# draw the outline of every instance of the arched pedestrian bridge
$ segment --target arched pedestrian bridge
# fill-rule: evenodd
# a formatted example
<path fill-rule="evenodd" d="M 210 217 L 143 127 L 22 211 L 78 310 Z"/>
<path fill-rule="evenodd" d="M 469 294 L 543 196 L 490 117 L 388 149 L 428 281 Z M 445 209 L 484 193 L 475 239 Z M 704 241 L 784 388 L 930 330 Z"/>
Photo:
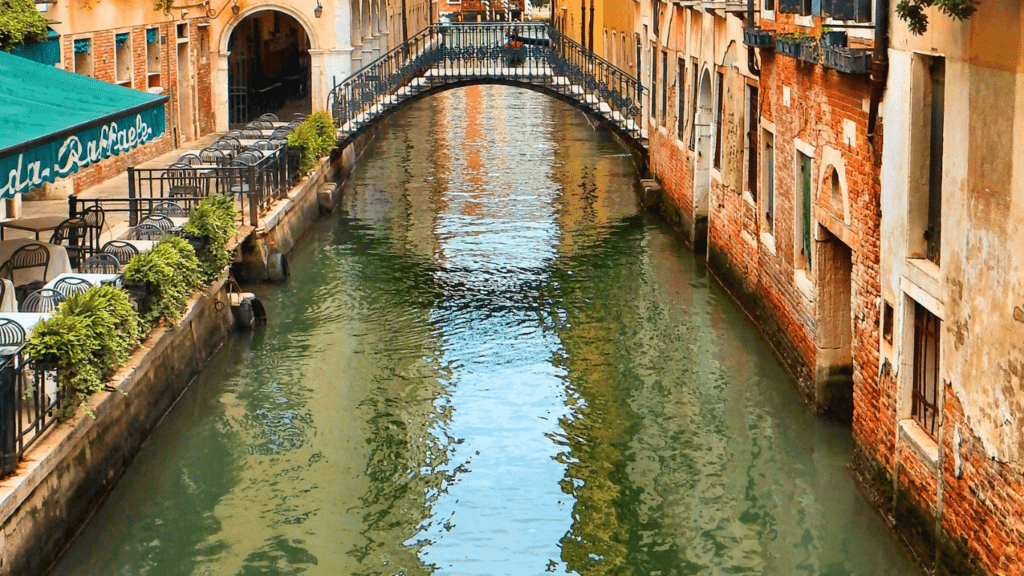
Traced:
<path fill-rule="evenodd" d="M 545 93 L 574 105 L 618 134 L 641 153 L 646 151 L 647 140 L 642 120 L 644 88 L 637 78 L 611 64 L 544 23 L 501 23 L 432 25 L 398 47 L 362 68 L 333 88 L 326 102 L 338 126 L 339 145 L 344 146 L 364 131 L 410 102 L 447 89 L 476 84 L 500 84 L 521 87 Z"/>

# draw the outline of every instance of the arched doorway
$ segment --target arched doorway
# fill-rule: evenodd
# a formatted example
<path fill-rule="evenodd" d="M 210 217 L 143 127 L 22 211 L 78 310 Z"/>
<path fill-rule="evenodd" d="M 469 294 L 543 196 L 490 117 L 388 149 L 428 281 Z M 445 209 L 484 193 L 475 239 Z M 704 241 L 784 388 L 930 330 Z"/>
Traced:
<path fill-rule="evenodd" d="M 229 125 L 234 126 L 243 125 L 267 112 L 273 112 L 283 119 L 297 112 L 308 114 L 311 110 L 310 84 L 311 74 L 309 50 L 310 42 L 305 29 L 294 17 L 276 10 L 261 10 L 245 17 L 233 30 L 229 42 Z"/>
<path fill-rule="evenodd" d="M 710 185 L 710 171 L 712 155 L 713 117 L 712 101 L 713 103 L 712 86 L 709 72 L 705 69 L 700 85 L 698 101 L 698 108 L 695 120 L 696 138 L 696 150 L 697 156 L 695 166 L 693 190 L 693 236 L 691 240 L 696 250 L 704 250 L 707 244 Z"/>

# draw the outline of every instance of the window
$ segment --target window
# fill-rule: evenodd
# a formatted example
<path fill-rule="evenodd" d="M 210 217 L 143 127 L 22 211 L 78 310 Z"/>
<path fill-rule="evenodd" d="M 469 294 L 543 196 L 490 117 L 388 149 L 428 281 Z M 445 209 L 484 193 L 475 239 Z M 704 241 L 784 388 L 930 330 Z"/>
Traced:
<path fill-rule="evenodd" d="M 800 232 L 795 262 L 797 267 L 811 272 L 811 222 L 812 160 L 810 156 L 798 151 L 797 153 L 798 183 L 800 192 L 795 212 L 796 216 L 795 230 Z"/>
<path fill-rule="evenodd" d="M 89 77 L 93 77 L 93 55 L 91 49 L 91 39 L 86 38 L 84 39 L 77 39 L 73 41 L 74 55 L 74 71 L 78 74 Z"/>
<path fill-rule="evenodd" d="M 872 22 L 872 4 L 871 0 L 821 0 L 821 7 L 820 12 L 828 14 L 834 20 L 852 20 L 863 23 Z"/>
<path fill-rule="evenodd" d="M 147 88 L 155 88 L 161 86 L 160 70 L 160 51 L 159 30 L 155 28 L 146 29 L 146 54 Z"/>
<path fill-rule="evenodd" d="M 757 203 L 758 173 L 758 151 L 757 138 L 759 126 L 758 87 L 747 84 L 746 89 L 747 119 L 746 157 L 747 167 L 747 188 L 754 202 Z"/>
<path fill-rule="evenodd" d="M 775 9 L 775 0 L 763 0 L 763 9 L 767 11 L 774 11 Z"/>
<path fill-rule="evenodd" d="M 618 58 L 618 43 L 617 34 L 614 30 L 611 35 L 611 43 L 610 48 L 605 51 L 610 50 L 611 58 L 610 62 L 617 67 L 621 67 Z"/>
<path fill-rule="evenodd" d="M 120 33 L 115 35 L 115 64 L 116 82 L 121 86 L 131 87 L 132 73 L 132 55 L 130 37 L 130 33 Z"/>
<path fill-rule="evenodd" d="M 627 40 L 626 35 L 627 34 L 623 33 L 620 38 L 621 42 L 621 61 L 620 67 L 624 69 L 628 69 L 629 63 L 627 53 Z"/>
<path fill-rule="evenodd" d="M 936 436 L 939 359 L 939 319 L 915 301 L 914 338 L 913 378 L 911 415 L 932 438 Z"/>
<path fill-rule="evenodd" d="M 608 32 L 606 28 L 603 33 L 603 56 L 604 60 L 609 61 L 609 54 L 608 49 L 609 51 Z"/>
<path fill-rule="evenodd" d="M 677 136 L 680 140 L 684 137 L 686 112 L 685 101 L 685 85 L 686 81 L 685 58 L 679 58 L 677 62 L 677 79 L 676 83 L 677 87 Z"/>
<path fill-rule="evenodd" d="M 662 51 L 661 56 L 661 76 L 662 80 L 661 101 L 661 120 L 662 125 L 667 125 L 667 117 L 668 119 L 667 107 L 668 87 L 667 52 Z"/>
<path fill-rule="evenodd" d="M 929 167 L 928 224 L 925 233 L 925 240 L 927 244 L 927 258 L 938 265 L 940 260 L 941 218 L 944 127 L 944 57 L 931 57 L 929 73 L 931 82 L 930 103 Z"/>
<path fill-rule="evenodd" d="M 893 333 L 894 321 L 893 317 L 894 311 L 893 306 L 886 300 L 883 307 L 882 330 L 882 337 L 885 342 L 891 345 L 893 342 Z"/>
<path fill-rule="evenodd" d="M 714 157 L 713 166 L 717 169 L 721 170 L 722 146 L 724 127 L 723 100 L 724 74 L 720 71 L 716 71 L 716 120 L 715 118 L 716 126 Z"/>
<path fill-rule="evenodd" d="M 698 96 L 697 92 L 698 82 L 698 67 L 696 58 L 691 59 L 692 80 L 690 94 L 690 102 L 691 102 L 689 120 L 695 120 L 697 112 L 697 102 Z M 689 147 L 691 151 L 695 149 L 695 126 L 691 125 Z"/>
<path fill-rule="evenodd" d="M 657 52 L 652 42 L 651 49 L 651 59 L 650 63 L 651 85 L 650 99 L 651 113 L 651 119 L 657 122 L 657 97 L 658 93 L 657 84 Z"/>
<path fill-rule="evenodd" d="M 775 167 L 774 134 L 768 131 L 762 131 L 763 154 L 762 155 L 762 178 L 764 194 L 764 220 L 762 223 L 762 228 L 768 235 L 774 235 L 775 196 L 774 194 L 775 190 L 774 186 L 775 176 L 774 171 Z"/>
<path fill-rule="evenodd" d="M 945 60 L 941 57 L 916 55 L 913 64 L 913 81 L 911 111 L 913 118 L 910 155 L 914 160 L 911 164 L 911 180 L 908 189 L 908 255 L 912 258 L 925 258 L 936 264 L 940 264 L 944 127 Z"/>

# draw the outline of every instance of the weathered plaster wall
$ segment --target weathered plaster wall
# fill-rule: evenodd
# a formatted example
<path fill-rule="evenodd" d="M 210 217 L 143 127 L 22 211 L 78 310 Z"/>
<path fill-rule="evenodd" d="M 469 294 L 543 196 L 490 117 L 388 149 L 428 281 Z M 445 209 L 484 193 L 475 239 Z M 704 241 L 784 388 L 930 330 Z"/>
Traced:
<path fill-rule="evenodd" d="M 1024 23 L 1024 8 L 1014 0 L 987 0 L 967 23 L 957 23 L 931 12 L 929 33 L 914 38 L 898 20 L 894 20 L 888 86 L 883 110 L 885 133 L 882 180 L 883 215 L 881 277 L 883 298 L 894 306 L 894 336 L 892 345 L 880 338 L 879 351 L 893 371 L 892 377 L 879 379 L 879 401 L 864 410 L 864 425 L 854 431 L 860 447 L 899 480 L 898 486 L 926 517 L 939 518 L 943 532 L 924 539 L 923 547 L 941 548 L 938 570 L 945 573 L 1021 574 L 1024 570 L 1024 532 L 1019 519 L 1024 516 L 1024 321 L 1024 255 L 1019 250 L 1024 244 L 1024 65 L 1020 41 Z M 919 233 L 913 195 L 922 180 L 920 149 L 922 80 L 921 55 L 945 57 L 945 104 L 942 190 L 941 259 L 938 265 L 913 257 Z M 913 357 L 913 310 L 916 302 L 940 318 L 940 423 L 935 439 L 922 432 L 910 416 Z"/>

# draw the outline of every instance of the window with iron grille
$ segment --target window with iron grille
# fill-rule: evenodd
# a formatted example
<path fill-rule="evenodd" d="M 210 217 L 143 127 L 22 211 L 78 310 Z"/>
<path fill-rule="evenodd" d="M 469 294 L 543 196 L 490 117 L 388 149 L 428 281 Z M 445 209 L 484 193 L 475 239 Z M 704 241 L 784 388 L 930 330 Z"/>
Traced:
<path fill-rule="evenodd" d="M 685 104 L 685 99 L 686 71 L 684 58 L 679 58 L 677 62 L 677 79 L 676 83 L 677 89 L 677 137 L 681 140 L 684 135 L 686 123 L 687 111 Z"/>
<path fill-rule="evenodd" d="M 912 401 L 911 412 L 912 416 L 928 434 L 935 438 L 937 429 L 937 407 L 939 372 L 939 362 L 940 322 L 938 318 L 919 304 L 915 303 L 913 375 Z"/>

